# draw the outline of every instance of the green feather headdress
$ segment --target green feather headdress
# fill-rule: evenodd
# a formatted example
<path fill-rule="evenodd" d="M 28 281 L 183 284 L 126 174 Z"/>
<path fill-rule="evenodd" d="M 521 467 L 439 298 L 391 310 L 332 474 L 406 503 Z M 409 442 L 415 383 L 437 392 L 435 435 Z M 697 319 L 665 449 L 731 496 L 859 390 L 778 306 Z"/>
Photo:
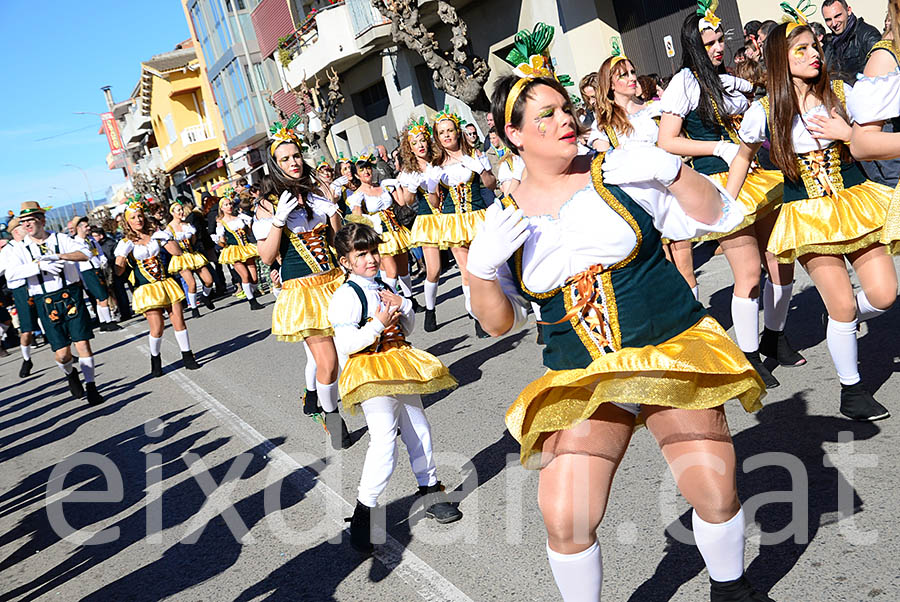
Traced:
<path fill-rule="evenodd" d="M 274 123 L 269 130 L 273 140 L 270 146 L 270 153 L 274 158 L 275 150 L 279 145 L 289 142 L 296 144 L 302 151 L 304 147 L 302 140 L 294 129 L 301 123 L 301 116 L 295 113 L 290 118 L 285 125 L 279 121 Z"/>
<path fill-rule="evenodd" d="M 781 2 L 780 7 L 784 13 L 781 22 L 788 23 L 787 34 L 790 34 L 793 29 L 799 26 L 809 26 L 808 16 L 815 13 L 815 7 L 810 0 L 800 0 L 796 7 L 787 2 Z"/>
<path fill-rule="evenodd" d="M 616 36 L 612 36 L 610 41 L 611 43 L 611 54 L 612 60 L 610 64 L 610 68 L 614 67 L 617 63 L 629 59 L 625 55 L 621 46 L 620 39 Z"/>
<path fill-rule="evenodd" d="M 570 75 L 556 74 L 549 51 L 554 35 L 554 28 L 542 22 L 537 22 L 532 31 L 522 30 L 516 34 L 513 48 L 507 55 L 506 59 L 514 68 L 512 72 L 520 78 L 512 88 L 507 98 L 505 109 L 505 117 L 507 124 L 511 119 L 511 113 L 516 101 L 527 82 L 533 79 L 541 77 L 554 78 L 564 86 L 570 86 L 574 85 Z"/>

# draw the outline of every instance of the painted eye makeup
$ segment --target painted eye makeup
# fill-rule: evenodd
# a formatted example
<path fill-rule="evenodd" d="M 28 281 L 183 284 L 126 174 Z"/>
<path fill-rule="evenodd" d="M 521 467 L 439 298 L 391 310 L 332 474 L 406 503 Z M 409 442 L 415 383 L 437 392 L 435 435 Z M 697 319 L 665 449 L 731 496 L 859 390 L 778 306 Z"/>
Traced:
<path fill-rule="evenodd" d="M 547 108 L 540 111 L 537 117 L 537 119 L 541 119 L 549 117 L 553 115 L 554 109 L 552 108 Z"/>
<path fill-rule="evenodd" d="M 803 58 L 809 46 L 806 44 L 802 44 L 797 46 L 792 49 L 792 54 L 797 58 Z"/>

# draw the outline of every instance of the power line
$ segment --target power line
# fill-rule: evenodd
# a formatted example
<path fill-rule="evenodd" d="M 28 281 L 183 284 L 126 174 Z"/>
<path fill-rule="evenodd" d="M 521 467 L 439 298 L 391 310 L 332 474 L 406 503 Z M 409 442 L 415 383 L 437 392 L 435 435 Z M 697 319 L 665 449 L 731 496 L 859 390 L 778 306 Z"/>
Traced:
<path fill-rule="evenodd" d="M 52 139 L 78 132 L 88 129 L 93 128 L 97 128 L 97 125 L 89 125 L 77 129 L 65 132 L 42 138 L 34 140 L 37 142 L 46 141 Z"/>

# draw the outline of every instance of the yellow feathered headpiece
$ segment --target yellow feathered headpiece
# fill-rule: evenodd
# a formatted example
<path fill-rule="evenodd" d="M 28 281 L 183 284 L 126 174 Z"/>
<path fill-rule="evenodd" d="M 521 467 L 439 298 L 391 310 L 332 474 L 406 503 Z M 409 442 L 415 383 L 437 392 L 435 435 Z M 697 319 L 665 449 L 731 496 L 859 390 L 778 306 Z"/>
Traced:
<path fill-rule="evenodd" d="M 270 154 L 274 157 L 276 148 L 281 144 L 289 142 L 296 144 L 301 151 L 304 147 L 302 140 L 295 130 L 301 121 L 301 117 L 295 113 L 290 118 L 285 125 L 280 122 L 275 122 L 270 128 L 270 132 L 273 140 L 270 146 Z"/>
<path fill-rule="evenodd" d="M 804 26 L 809 26 L 808 16 L 815 12 L 815 7 L 810 0 L 800 0 L 796 7 L 792 6 L 787 2 L 782 2 L 780 5 L 784 13 L 782 18 L 782 22 L 787 23 L 787 36 L 797 27 Z"/>
<path fill-rule="evenodd" d="M 506 124 L 511 121 L 513 108 L 522 91 L 529 81 L 541 77 L 554 78 L 565 87 L 574 85 L 569 75 L 556 74 L 549 51 L 554 35 L 554 28 L 544 23 L 538 22 L 532 31 L 522 30 L 516 35 L 513 48 L 506 57 L 506 61 L 514 67 L 513 73 L 520 78 L 513 86 L 507 97 L 504 114 Z"/>
<path fill-rule="evenodd" d="M 721 19 L 715 13 L 719 4 L 719 0 L 698 0 L 697 14 L 701 16 L 699 23 L 699 29 L 701 33 L 706 29 L 710 29 L 717 32 L 721 25 Z"/>

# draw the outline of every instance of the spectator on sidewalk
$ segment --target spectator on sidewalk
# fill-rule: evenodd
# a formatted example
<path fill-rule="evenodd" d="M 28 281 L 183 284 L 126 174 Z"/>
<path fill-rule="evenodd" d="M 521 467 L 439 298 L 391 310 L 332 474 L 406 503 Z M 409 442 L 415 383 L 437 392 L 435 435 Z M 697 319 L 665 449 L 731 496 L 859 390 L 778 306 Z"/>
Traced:
<path fill-rule="evenodd" d="M 821 9 L 825 23 L 833 34 L 825 47 L 825 61 L 832 76 L 843 80 L 851 85 L 856 82 L 858 74 L 862 72 L 865 66 L 868 54 L 872 48 L 881 38 L 881 34 L 876 27 L 865 23 L 863 19 L 856 16 L 845 0 L 824 0 Z"/>
<path fill-rule="evenodd" d="M 486 116 L 486 120 L 488 129 L 494 128 L 494 119 L 492 113 L 488 112 Z M 486 153 L 490 146 L 491 143 L 488 135 L 483 142 L 482 147 L 482 151 Z"/>

